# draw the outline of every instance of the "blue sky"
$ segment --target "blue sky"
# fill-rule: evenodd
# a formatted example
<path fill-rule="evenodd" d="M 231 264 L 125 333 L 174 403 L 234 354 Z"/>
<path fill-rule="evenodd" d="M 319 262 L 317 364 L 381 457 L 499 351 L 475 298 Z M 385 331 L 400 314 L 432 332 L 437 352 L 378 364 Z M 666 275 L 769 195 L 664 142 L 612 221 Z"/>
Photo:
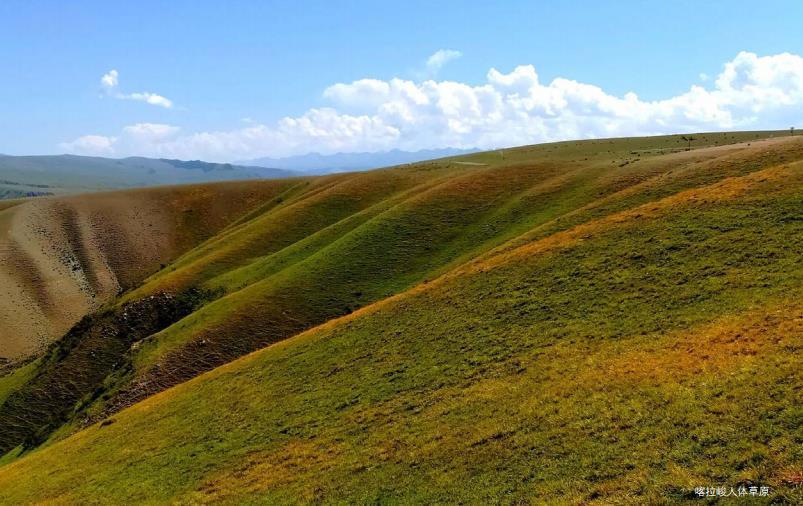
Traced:
<path fill-rule="evenodd" d="M 803 37 L 800 33 L 803 2 L 513 2 L 203 2 L 79 2 L 6 0 L 0 6 L 0 152 L 10 154 L 82 153 L 115 156 L 140 155 L 229 160 L 303 153 L 444 147 L 492 147 L 579 137 L 646 134 L 699 129 L 787 128 L 803 111 Z M 426 63 L 438 51 L 447 56 L 440 67 Z M 718 85 L 728 62 L 735 71 Z M 695 84 L 704 92 L 689 92 Z"/>

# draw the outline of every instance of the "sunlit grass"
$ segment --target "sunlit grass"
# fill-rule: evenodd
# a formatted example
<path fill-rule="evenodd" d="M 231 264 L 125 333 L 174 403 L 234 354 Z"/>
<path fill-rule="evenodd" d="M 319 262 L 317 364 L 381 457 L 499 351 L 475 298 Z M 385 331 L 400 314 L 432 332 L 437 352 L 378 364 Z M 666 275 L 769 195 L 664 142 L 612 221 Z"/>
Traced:
<path fill-rule="evenodd" d="M 776 499 L 791 503 L 803 500 L 794 481 L 803 464 L 803 414 L 797 394 L 803 386 L 799 359 L 803 338 L 803 174 L 800 163 L 778 162 L 782 151 L 799 160 L 799 143 L 768 149 L 765 162 L 731 153 L 721 164 L 720 178 L 695 168 L 665 179 L 672 192 L 647 184 L 653 198 L 644 201 L 629 192 L 583 208 L 578 195 L 599 183 L 594 178 L 535 195 L 557 205 L 568 197 L 579 211 L 565 226 L 554 223 L 556 215 L 536 207 L 525 218 L 512 211 L 542 180 L 512 192 L 499 182 L 468 177 L 372 215 L 335 239 L 315 242 L 316 250 L 181 321 L 143 347 L 139 368 L 156 362 L 201 330 L 237 336 L 251 325 L 277 325 L 285 309 L 295 308 L 294 318 L 335 317 L 326 304 L 344 304 L 356 285 L 368 300 L 414 288 L 245 357 L 113 415 L 111 424 L 94 426 L 0 468 L 0 501 L 13 503 L 37 500 L 126 502 L 141 501 L 292 503 L 590 503 L 661 503 L 689 499 L 695 486 L 758 484 L 771 486 Z M 471 251 L 462 234 L 476 236 L 476 262 L 453 269 L 440 278 L 417 283 Z M 483 232 L 502 217 L 518 234 Z M 477 211 L 476 206 L 502 195 L 506 204 Z"/>

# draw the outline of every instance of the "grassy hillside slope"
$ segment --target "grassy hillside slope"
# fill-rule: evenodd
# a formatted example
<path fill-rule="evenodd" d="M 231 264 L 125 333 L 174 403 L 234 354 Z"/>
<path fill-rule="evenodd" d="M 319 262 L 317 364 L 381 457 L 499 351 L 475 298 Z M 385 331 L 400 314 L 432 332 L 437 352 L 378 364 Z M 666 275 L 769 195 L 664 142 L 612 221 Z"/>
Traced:
<path fill-rule="evenodd" d="M 144 278 L 253 208 L 298 183 L 291 180 L 250 183 L 227 183 L 205 186 L 164 187 L 153 189 L 9 202 L 0 207 L 0 358 L 15 359 L 34 353 L 53 340 L 60 337 L 83 316 L 115 298 L 122 291 L 136 286 Z"/>
<path fill-rule="evenodd" d="M 219 298 L 153 335 L 135 342 L 126 356 L 132 367 L 111 374 L 87 412 L 109 418 L 0 467 L 0 502 L 144 501 L 289 503 L 556 502 L 561 503 L 679 501 L 691 497 L 694 486 L 771 485 L 776 500 L 798 502 L 803 471 L 800 352 L 803 335 L 803 139 L 755 140 L 767 133 L 697 135 L 708 147 L 682 152 L 678 137 L 592 141 L 521 148 L 365 174 L 320 178 L 285 191 L 174 262 L 121 299 L 119 308 L 165 292 L 205 289 Z M 282 341 L 117 412 L 119 408 L 262 346 Z M 21 389 L 29 369 L 0 388 Z"/>
<path fill-rule="evenodd" d="M 690 188 L 746 173 L 795 155 L 784 143 L 766 143 L 760 150 L 741 144 L 652 156 L 636 150 L 672 146 L 672 137 L 547 145 L 508 152 L 506 159 L 467 162 L 473 165 L 445 161 L 345 178 L 326 191 L 272 209 L 224 233 L 187 254 L 126 297 L 128 301 L 165 290 L 174 291 L 192 286 L 220 292 L 226 295 L 141 343 L 133 354 L 134 371 L 112 382 L 112 411 L 270 343 L 275 342 L 433 278 L 518 236 L 533 240 L 586 221 Z M 387 191 L 384 186 L 403 175 L 416 184 L 411 189 Z M 359 193 L 356 201 L 344 197 Z M 96 410 L 102 414 L 109 410 L 104 406 Z"/>

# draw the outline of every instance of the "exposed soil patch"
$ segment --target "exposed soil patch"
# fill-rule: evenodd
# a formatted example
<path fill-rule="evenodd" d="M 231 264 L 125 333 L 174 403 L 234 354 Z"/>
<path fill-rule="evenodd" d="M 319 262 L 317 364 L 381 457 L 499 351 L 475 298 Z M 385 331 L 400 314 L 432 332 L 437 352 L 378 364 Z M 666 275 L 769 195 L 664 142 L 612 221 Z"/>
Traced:
<path fill-rule="evenodd" d="M 14 361 L 42 353 L 48 344 L 63 335 L 85 315 L 92 313 L 124 291 L 134 287 L 179 256 L 292 186 L 298 181 L 266 180 L 152 188 L 20 201 L 3 201 L 0 205 L 0 357 Z"/>
<path fill-rule="evenodd" d="M 57 428 L 80 413 L 83 406 L 104 393 L 103 382 L 107 376 L 130 366 L 128 352 L 132 344 L 168 326 L 192 312 L 207 295 L 195 290 L 190 290 L 177 296 L 165 293 L 150 296 L 114 309 L 85 317 L 58 342 L 51 345 L 36 373 L 35 378 L 18 391 L 10 395 L 0 409 L 0 455 L 22 444 L 28 449 L 41 443 Z"/>

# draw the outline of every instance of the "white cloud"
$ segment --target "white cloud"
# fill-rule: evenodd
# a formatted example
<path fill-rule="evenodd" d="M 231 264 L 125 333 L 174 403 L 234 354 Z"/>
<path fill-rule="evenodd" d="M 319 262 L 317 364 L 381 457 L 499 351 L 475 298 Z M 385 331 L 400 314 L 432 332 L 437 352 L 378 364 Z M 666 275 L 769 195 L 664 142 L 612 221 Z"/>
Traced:
<path fill-rule="evenodd" d="M 427 69 L 432 75 L 436 74 L 445 64 L 462 56 L 460 51 L 449 49 L 440 49 L 433 54 L 427 59 L 426 64 Z"/>
<path fill-rule="evenodd" d="M 122 156 L 126 155 L 145 154 L 152 156 L 170 156 L 175 147 L 169 144 L 179 136 L 180 128 L 172 125 L 149 123 L 140 123 L 124 127 L 117 136 L 89 135 L 80 137 L 73 141 L 60 144 L 61 148 L 70 153 L 93 155 Z"/>
<path fill-rule="evenodd" d="M 114 145 L 117 138 L 100 135 L 86 135 L 69 142 L 60 143 L 60 147 L 67 152 L 72 153 L 78 153 L 86 155 L 95 155 L 99 156 L 106 155 L 115 155 Z"/>
<path fill-rule="evenodd" d="M 109 90 L 113 89 L 118 86 L 118 78 L 119 74 L 117 70 L 112 69 L 107 73 L 102 76 L 101 80 L 101 84 L 103 88 Z"/>
<path fill-rule="evenodd" d="M 133 93 L 121 96 L 119 98 L 127 99 L 145 102 L 149 104 L 159 106 L 165 108 L 172 108 L 173 104 L 171 100 L 157 94 L 145 92 L 143 93 Z"/>
<path fill-rule="evenodd" d="M 118 91 L 119 81 L 119 71 L 112 69 L 101 77 L 101 86 L 106 94 L 115 98 L 123 100 L 131 100 L 144 102 L 153 105 L 169 109 L 173 107 L 173 102 L 165 97 L 154 93 L 146 92 L 137 92 L 126 94 Z"/>
<path fill-rule="evenodd" d="M 144 123 L 140 123 L 128 126 L 122 130 L 126 138 L 148 142 L 162 142 L 170 139 L 180 132 L 179 127 L 164 124 Z"/>
<path fill-rule="evenodd" d="M 361 79 L 349 84 L 338 83 L 325 89 L 323 93 L 324 97 L 331 100 L 337 104 L 349 107 L 363 107 L 372 108 L 380 105 L 387 100 L 390 90 L 390 84 L 384 81 L 373 79 Z"/>
<path fill-rule="evenodd" d="M 72 152 L 112 152 L 119 156 L 132 154 L 227 161 L 265 156 L 284 156 L 315 151 L 323 153 L 398 149 L 414 150 L 449 146 L 491 148 L 569 139 L 735 129 L 787 128 L 803 118 L 803 57 L 791 54 L 764 56 L 743 52 L 724 64 L 722 72 L 705 86 L 694 84 L 684 93 L 661 100 L 643 101 L 634 92 L 616 97 L 597 86 L 565 78 L 542 83 L 533 65 L 521 65 L 507 73 L 491 68 L 484 83 L 478 85 L 450 81 L 389 79 L 363 79 L 349 83 L 337 83 L 325 89 L 323 96 L 335 106 L 312 109 L 300 116 L 283 118 L 273 125 L 251 123 L 235 130 L 185 133 L 169 125 L 140 124 L 128 127 L 110 137 L 88 136 L 63 145 Z"/>

